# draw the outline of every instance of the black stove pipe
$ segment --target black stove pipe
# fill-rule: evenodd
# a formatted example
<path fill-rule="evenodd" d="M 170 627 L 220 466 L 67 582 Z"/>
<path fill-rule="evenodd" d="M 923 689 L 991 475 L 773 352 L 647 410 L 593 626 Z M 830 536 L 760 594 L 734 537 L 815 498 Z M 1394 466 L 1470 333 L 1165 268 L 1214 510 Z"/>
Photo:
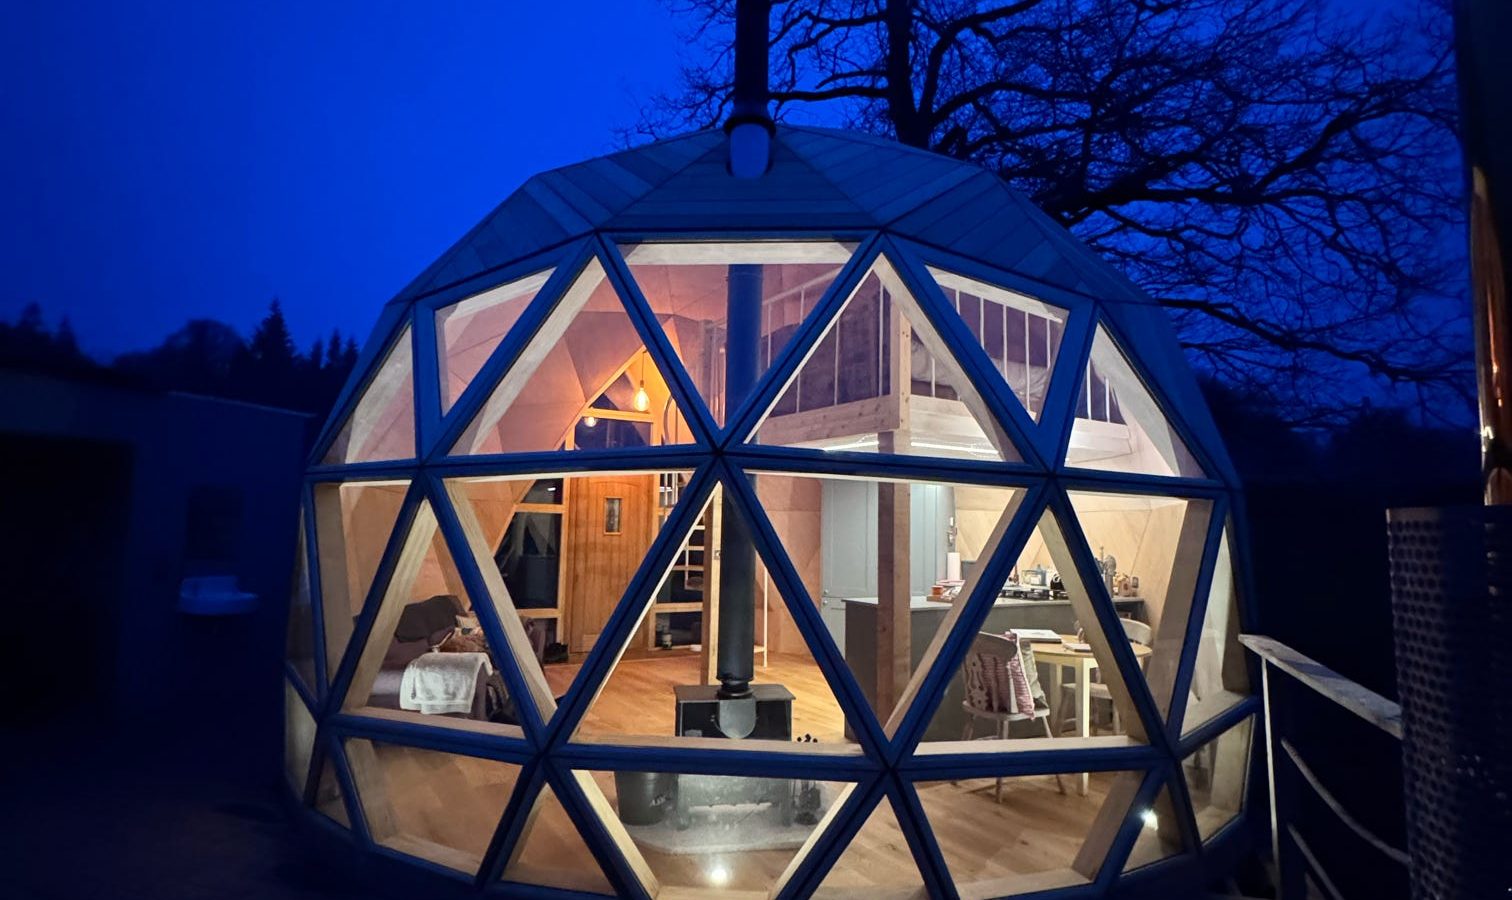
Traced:
<path fill-rule="evenodd" d="M 723 499 L 720 548 L 718 644 L 716 673 L 720 681 L 720 697 L 727 699 L 747 698 L 754 673 L 756 551 L 746 526 L 727 493 Z M 763 289 L 763 266 L 752 264 L 729 265 L 727 302 L 726 409 L 730 414 L 739 409 L 754 387 L 759 371 L 758 353 Z"/>
<path fill-rule="evenodd" d="M 769 26 L 770 0 L 738 0 L 736 7 L 733 101 L 731 114 L 724 125 L 728 133 L 743 124 L 758 124 L 770 133 L 773 129 L 773 123 L 768 111 L 769 89 Z"/>

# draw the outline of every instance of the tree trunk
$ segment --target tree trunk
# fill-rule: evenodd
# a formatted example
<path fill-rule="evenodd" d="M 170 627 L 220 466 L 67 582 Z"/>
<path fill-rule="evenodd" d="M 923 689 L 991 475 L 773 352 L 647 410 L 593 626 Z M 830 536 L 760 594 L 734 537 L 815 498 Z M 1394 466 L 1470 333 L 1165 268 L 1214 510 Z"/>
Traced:
<path fill-rule="evenodd" d="M 906 145 L 928 149 L 929 130 L 916 106 L 913 89 L 913 71 L 911 57 L 912 15 L 912 0 L 886 0 L 884 27 L 886 31 L 887 50 L 885 63 L 886 101 L 889 119 L 893 125 L 897 140 Z"/>

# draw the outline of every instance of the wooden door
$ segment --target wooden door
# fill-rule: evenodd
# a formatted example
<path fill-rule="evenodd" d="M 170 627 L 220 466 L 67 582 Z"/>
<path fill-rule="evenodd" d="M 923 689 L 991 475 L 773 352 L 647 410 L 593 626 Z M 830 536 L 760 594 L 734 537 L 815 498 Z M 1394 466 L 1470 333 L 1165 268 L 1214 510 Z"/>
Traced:
<path fill-rule="evenodd" d="M 654 475 L 615 475 L 575 479 L 568 501 L 564 554 L 567 560 L 568 584 L 566 595 L 568 643 L 571 653 L 589 652 L 622 596 L 654 538 L 654 501 L 657 483 Z M 618 505 L 617 523 L 611 521 L 611 507 Z"/>

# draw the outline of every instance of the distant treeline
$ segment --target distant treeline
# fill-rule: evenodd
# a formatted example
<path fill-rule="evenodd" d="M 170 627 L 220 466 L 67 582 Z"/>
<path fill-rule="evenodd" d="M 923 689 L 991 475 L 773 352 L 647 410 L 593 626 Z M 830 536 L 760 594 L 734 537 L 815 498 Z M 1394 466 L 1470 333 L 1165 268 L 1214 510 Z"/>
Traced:
<path fill-rule="evenodd" d="M 247 338 L 231 326 L 212 319 L 192 319 L 152 349 L 120 355 L 106 364 L 79 349 L 70 321 L 65 315 L 54 328 L 46 323 L 40 304 L 29 304 L 14 321 L 0 321 L 0 366 L 79 377 L 104 379 L 152 389 L 181 391 L 258 403 L 325 416 L 359 356 L 356 340 L 334 330 L 327 339 L 315 341 L 304 353 L 297 349 L 277 299 Z"/>

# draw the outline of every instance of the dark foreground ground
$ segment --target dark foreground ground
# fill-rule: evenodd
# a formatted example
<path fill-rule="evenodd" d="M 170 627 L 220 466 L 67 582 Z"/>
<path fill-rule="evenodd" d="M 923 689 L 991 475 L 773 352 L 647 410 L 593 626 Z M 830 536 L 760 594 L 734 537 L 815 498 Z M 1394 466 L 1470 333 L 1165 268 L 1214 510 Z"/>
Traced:
<path fill-rule="evenodd" d="M 219 728 L 184 733 L 184 727 L 155 721 L 101 732 L 72 719 L 23 729 L 6 735 L 0 785 L 0 896 L 17 900 L 60 900 L 85 897 L 154 900 L 266 898 L 273 900 L 336 900 L 372 896 L 350 886 L 343 867 L 319 856 L 291 821 L 275 780 L 267 777 L 267 760 L 255 758 L 267 745 L 228 720 Z"/>

